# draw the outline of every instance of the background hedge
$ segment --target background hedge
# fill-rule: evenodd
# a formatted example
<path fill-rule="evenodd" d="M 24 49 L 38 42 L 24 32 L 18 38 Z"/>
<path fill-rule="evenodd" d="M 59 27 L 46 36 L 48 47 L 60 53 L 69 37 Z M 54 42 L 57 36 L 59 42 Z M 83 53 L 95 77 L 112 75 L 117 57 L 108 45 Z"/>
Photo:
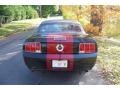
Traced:
<path fill-rule="evenodd" d="M 21 20 L 25 19 L 29 19 L 41 17 L 46 17 L 50 14 L 54 12 L 55 12 L 55 7 L 56 9 L 55 5 L 0 5 L 0 27 L 1 25 L 2 24 L 7 23 L 13 21 Z"/>

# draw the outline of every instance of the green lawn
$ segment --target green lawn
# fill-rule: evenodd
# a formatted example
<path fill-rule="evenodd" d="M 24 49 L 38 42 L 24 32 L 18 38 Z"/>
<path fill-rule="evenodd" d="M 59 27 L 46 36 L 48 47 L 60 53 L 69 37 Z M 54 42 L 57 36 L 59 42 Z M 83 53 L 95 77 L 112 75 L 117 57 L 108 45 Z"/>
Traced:
<path fill-rule="evenodd" d="M 116 84 L 120 84 L 120 47 L 118 46 L 116 46 L 106 42 L 98 42 L 98 48 L 99 46 L 98 53 L 98 59 L 99 63 L 102 68 L 103 71 L 102 71 L 106 79 L 108 79 L 111 83 Z"/>
<path fill-rule="evenodd" d="M 4 24 L 0 29 L 0 38 L 6 37 L 16 32 L 19 32 L 27 30 L 27 28 L 29 28 L 36 24 L 40 22 L 41 19 L 29 19 L 27 20 L 13 21 L 7 24 Z"/>

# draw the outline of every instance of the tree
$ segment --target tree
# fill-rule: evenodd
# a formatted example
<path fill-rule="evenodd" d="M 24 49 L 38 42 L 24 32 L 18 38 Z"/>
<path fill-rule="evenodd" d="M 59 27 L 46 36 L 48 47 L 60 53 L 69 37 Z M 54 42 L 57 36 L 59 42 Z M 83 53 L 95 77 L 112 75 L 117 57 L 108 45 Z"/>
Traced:
<path fill-rule="evenodd" d="M 102 31 L 103 19 L 104 10 L 103 6 L 96 6 L 92 5 L 91 8 L 91 14 L 90 25 L 91 23 L 94 29 L 95 27 L 95 29 L 98 34 Z M 94 33 L 94 32 L 93 31 L 93 33 Z"/>
<path fill-rule="evenodd" d="M 0 13 L 1 19 L 1 23 L 6 23 L 12 21 L 14 18 L 14 11 L 12 7 L 12 6 L 5 5 L 1 5 L 0 8 Z"/>
<path fill-rule="evenodd" d="M 22 13 L 21 12 L 21 6 L 14 6 L 14 11 L 15 15 L 14 20 L 21 20 Z"/>
<path fill-rule="evenodd" d="M 37 11 L 33 8 L 31 7 L 33 6 L 25 6 L 26 13 L 26 17 L 27 19 L 36 18 L 38 17 L 38 15 Z"/>
<path fill-rule="evenodd" d="M 32 6 L 37 12 L 40 18 L 41 16 L 42 18 L 42 14 L 41 9 L 42 5 L 32 5 Z"/>
<path fill-rule="evenodd" d="M 31 6 L 29 5 L 0 5 L 0 25 L 1 27 L 3 23 L 6 23 L 14 20 L 17 21 L 15 20 L 28 19 L 37 18 L 38 16 L 37 10 Z"/>
<path fill-rule="evenodd" d="M 25 6 L 21 6 L 20 8 L 21 14 L 21 19 L 26 19 L 26 11 Z"/>
<path fill-rule="evenodd" d="M 93 35 L 95 30 L 95 34 L 96 34 L 102 31 L 103 20 L 104 16 L 104 7 L 102 6 L 98 6 L 94 5 L 90 6 L 74 5 L 76 6 L 72 5 L 68 5 L 66 6 L 61 6 L 61 8 L 63 15 L 65 19 L 73 19 L 78 21 L 81 22 L 82 25 L 84 25 L 86 31 L 89 32 L 93 33 Z"/>
<path fill-rule="evenodd" d="M 49 14 L 56 12 L 54 11 L 56 10 L 54 5 L 42 5 L 41 9 L 42 11 L 42 17 L 46 18 Z"/>

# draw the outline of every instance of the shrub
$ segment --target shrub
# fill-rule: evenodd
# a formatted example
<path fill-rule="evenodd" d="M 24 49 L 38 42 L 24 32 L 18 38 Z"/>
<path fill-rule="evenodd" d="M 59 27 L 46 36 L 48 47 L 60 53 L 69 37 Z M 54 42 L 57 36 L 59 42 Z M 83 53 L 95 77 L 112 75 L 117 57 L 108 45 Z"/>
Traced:
<path fill-rule="evenodd" d="M 38 14 L 36 10 L 30 6 L 25 6 L 26 14 L 26 19 L 29 19 L 38 17 Z"/>
<path fill-rule="evenodd" d="M 21 19 L 26 19 L 26 10 L 24 6 L 21 6 L 21 10 L 20 8 L 21 14 Z"/>
<path fill-rule="evenodd" d="M 37 18 L 38 16 L 37 9 L 36 11 L 34 7 L 33 9 L 33 7 L 29 5 L 25 6 L 26 5 L 22 6 L 24 5 L 0 5 L 0 24 L 2 25 L 4 23 L 10 22 L 14 20 L 16 21 L 19 20 L 24 19 L 28 19 Z"/>
<path fill-rule="evenodd" d="M 48 15 L 56 11 L 55 6 L 53 5 L 42 5 L 41 10 L 42 8 L 42 17 L 46 18 Z"/>
<path fill-rule="evenodd" d="M 14 6 L 14 11 L 15 15 L 14 20 L 21 20 L 21 7 L 19 6 Z"/>
<path fill-rule="evenodd" d="M 2 5 L 0 7 L 0 15 L 4 16 L 5 18 L 4 17 L 5 23 L 9 21 L 11 21 L 15 18 L 14 17 L 15 14 L 12 6 L 8 6 Z"/>

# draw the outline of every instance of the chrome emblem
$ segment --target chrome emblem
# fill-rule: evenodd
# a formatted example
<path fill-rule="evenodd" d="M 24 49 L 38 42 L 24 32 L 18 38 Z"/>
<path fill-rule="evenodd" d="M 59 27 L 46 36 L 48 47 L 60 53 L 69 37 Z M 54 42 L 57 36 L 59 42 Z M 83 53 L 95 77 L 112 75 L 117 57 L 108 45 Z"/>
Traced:
<path fill-rule="evenodd" d="M 65 47 L 61 44 L 59 44 L 56 46 L 56 50 L 59 52 L 62 52 L 64 48 Z"/>

